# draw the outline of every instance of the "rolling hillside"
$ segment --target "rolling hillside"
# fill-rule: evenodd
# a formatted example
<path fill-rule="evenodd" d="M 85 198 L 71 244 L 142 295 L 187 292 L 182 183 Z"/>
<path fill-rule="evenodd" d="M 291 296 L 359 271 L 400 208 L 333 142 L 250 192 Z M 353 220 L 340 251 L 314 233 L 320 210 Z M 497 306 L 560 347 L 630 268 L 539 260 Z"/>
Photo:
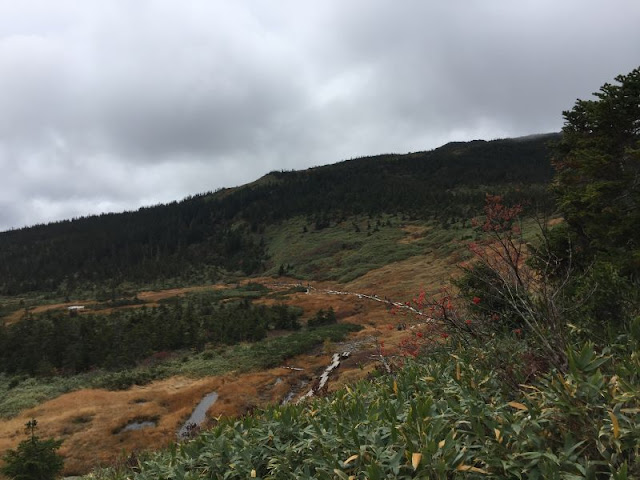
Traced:
<path fill-rule="evenodd" d="M 87 217 L 0 233 L 0 295 L 11 295 L 28 292 L 51 292 L 65 297 L 89 289 L 106 298 L 113 297 L 117 287 L 125 282 L 152 285 L 171 280 L 177 284 L 211 282 L 235 272 L 246 275 L 263 273 L 273 268 L 272 253 L 263 233 L 268 227 L 298 217 L 304 219 L 304 229 L 318 231 L 356 215 L 373 217 L 385 214 L 396 214 L 405 219 L 428 219 L 445 226 L 470 218 L 479 212 L 485 192 L 503 193 L 509 201 L 518 200 L 534 208 L 549 201 L 546 187 L 552 175 L 547 143 L 560 137 L 552 134 L 513 139 L 449 144 L 432 151 L 400 155 L 390 154 L 356 159 L 302 171 L 273 172 L 253 183 L 242 187 L 197 195 L 171 204 L 141 208 L 137 211 Z"/>

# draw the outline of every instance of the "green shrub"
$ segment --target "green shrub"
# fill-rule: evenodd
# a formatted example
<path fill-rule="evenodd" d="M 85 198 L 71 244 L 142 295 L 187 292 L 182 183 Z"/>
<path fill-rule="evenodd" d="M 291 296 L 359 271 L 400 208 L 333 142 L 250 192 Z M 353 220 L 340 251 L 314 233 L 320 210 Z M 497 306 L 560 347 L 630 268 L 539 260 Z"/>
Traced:
<path fill-rule="evenodd" d="M 34 419 L 26 423 L 27 430 L 30 434 L 30 439 L 21 442 L 16 450 L 9 450 L 3 457 L 5 465 L 0 468 L 1 473 L 12 479 L 21 480 L 52 480 L 56 478 L 63 468 L 63 457 L 56 452 L 62 444 L 62 440 L 55 440 L 51 438 L 46 440 L 42 440 L 34 434 L 38 422 Z"/>
<path fill-rule="evenodd" d="M 153 381 L 156 377 L 152 371 L 140 369 L 134 369 L 132 370 L 123 370 L 118 372 L 108 373 L 98 378 L 95 384 L 96 387 L 101 388 L 105 388 L 111 390 L 125 390 L 134 385 L 145 385 Z"/>
<path fill-rule="evenodd" d="M 620 330 L 629 313 L 629 306 L 633 303 L 632 298 L 635 293 L 631 283 L 628 279 L 621 276 L 612 264 L 605 262 L 596 262 L 581 275 L 575 278 L 572 285 L 571 300 L 575 306 L 568 319 L 580 327 L 588 330 L 590 336 L 596 335 L 602 343 L 608 343 Z"/>
<path fill-rule="evenodd" d="M 158 453 L 141 462 L 138 479 L 165 478 L 315 478 L 323 479 L 374 478 L 506 478 L 535 479 L 558 478 L 636 478 L 640 473 L 638 460 L 640 395 L 636 378 L 625 374 L 616 357 L 595 353 L 589 344 L 568 352 L 570 371 L 564 375 L 553 371 L 517 393 L 505 388 L 499 376 L 478 362 L 479 350 L 440 350 L 422 363 L 410 362 L 394 376 L 385 376 L 348 387 L 327 398 L 320 398 L 304 404 L 274 407 L 241 419 L 224 419 L 213 429 L 188 442 Z"/>
<path fill-rule="evenodd" d="M 322 309 L 319 310 L 313 318 L 308 321 L 308 327 L 314 328 L 322 326 L 331 325 L 337 323 L 337 318 L 333 307 L 329 307 L 329 308 L 326 312 Z"/>

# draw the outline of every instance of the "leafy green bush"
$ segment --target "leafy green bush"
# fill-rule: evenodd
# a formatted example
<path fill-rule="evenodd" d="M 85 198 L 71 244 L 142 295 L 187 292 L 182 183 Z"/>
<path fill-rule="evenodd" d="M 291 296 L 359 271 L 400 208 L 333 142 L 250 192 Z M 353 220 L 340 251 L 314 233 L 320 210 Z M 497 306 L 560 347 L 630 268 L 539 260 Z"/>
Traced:
<path fill-rule="evenodd" d="M 135 478 L 316 478 L 321 479 L 376 478 L 539 478 L 635 478 L 640 472 L 638 460 L 640 440 L 640 393 L 636 377 L 625 375 L 617 356 L 596 354 L 590 345 L 569 352 L 570 370 L 567 374 L 550 373 L 518 393 L 505 389 L 498 375 L 477 365 L 478 349 L 439 350 L 424 363 L 409 363 L 395 376 L 386 376 L 345 388 L 331 397 L 318 399 L 305 404 L 271 408 L 249 417 L 222 420 L 216 427 L 190 442 L 174 446 L 142 461 Z M 119 472 L 123 479 L 132 472 Z"/>
<path fill-rule="evenodd" d="M 633 302 L 633 297 L 636 293 L 630 281 L 619 275 L 618 270 L 611 264 L 607 262 L 594 262 L 582 275 L 576 276 L 571 286 L 571 297 L 574 301 L 575 307 L 570 313 L 568 320 L 580 327 L 587 330 L 590 337 L 597 336 L 600 344 L 606 344 L 619 332 L 629 314 L 629 308 Z"/>

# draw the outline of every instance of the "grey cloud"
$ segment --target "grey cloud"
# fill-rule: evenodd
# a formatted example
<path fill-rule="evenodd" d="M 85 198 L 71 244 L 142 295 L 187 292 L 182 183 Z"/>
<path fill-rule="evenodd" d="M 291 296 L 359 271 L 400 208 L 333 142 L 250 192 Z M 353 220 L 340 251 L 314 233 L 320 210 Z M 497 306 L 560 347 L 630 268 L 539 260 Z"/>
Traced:
<path fill-rule="evenodd" d="M 388 101 L 389 113 L 407 115 L 433 123 L 439 118 L 441 123 L 474 121 L 479 116 L 505 117 L 526 127 L 534 118 L 540 126 L 542 117 L 560 119 L 558 103 L 576 98 L 576 92 L 593 90 L 602 83 L 594 83 L 593 78 L 597 72 L 623 71 L 634 67 L 637 60 L 635 54 L 640 37 L 635 26 L 640 14 L 640 6 L 627 1 L 617 5 L 589 2 L 510 2 L 466 2 L 464 7 L 455 8 L 405 3 L 398 9 L 387 4 L 377 12 L 368 14 L 364 23 L 344 25 L 342 43 L 356 50 L 345 57 L 348 64 L 367 57 L 375 61 L 379 82 L 371 87 Z"/>
<path fill-rule="evenodd" d="M 0 4 L 0 169 L 0 229 L 107 210 L 122 210 L 250 181 L 272 169 L 304 168 L 365 154 L 433 148 L 448 141 L 511 136 L 558 130 L 562 123 L 561 111 L 571 107 L 577 96 L 585 98 L 601 84 L 638 66 L 640 4 L 632 0 L 551 2 L 473 1 L 458 3 L 376 0 L 301 2 L 295 0 L 234 2 L 196 0 L 182 4 L 166 0 L 133 1 L 26 0 Z"/>

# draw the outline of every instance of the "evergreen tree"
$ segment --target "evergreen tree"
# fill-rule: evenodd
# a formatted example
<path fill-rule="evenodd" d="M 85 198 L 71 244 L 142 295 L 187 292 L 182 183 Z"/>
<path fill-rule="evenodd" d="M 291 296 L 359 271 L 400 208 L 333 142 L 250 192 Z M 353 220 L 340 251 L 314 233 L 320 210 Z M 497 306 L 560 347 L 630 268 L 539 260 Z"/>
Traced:
<path fill-rule="evenodd" d="M 556 169 L 554 188 L 559 198 L 559 205 L 577 244 L 577 251 L 589 261 L 595 259 L 612 261 L 627 274 L 638 275 L 640 271 L 640 237 L 638 233 L 640 224 L 640 67 L 625 75 L 620 75 L 615 78 L 617 85 L 605 84 L 595 94 L 596 100 L 577 100 L 572 110 L 563 112 L 565 120 L 562 138 L 557 147 L 554 162 Z"/>
<path fill-rule="evenodd" d="M 56 478 L 63 468 L 63 457 L 56 452 L 62 444 L 62 440 L 55 440 L 52 438 L 45 440 L 41 440 L 34 434 L 37 427 L 37 421 L 33 419 L 26 424 L 26 431 L 31 435 L 29 439 L 21 442 L 16 450 L 9 450 L 4 456 L 5 465 L 0 468 L 1 473 L 12 479 L 21 480 L 51 480 Z"/>

